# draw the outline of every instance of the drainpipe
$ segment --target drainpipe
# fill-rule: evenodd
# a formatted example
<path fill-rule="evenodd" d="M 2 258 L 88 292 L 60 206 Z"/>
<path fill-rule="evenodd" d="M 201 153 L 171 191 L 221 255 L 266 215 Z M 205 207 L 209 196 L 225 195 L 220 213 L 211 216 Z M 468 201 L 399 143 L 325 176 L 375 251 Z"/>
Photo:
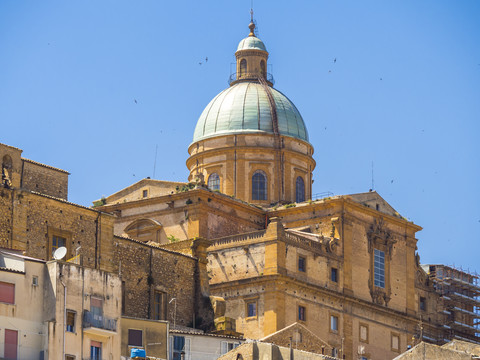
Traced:
<path fill-rule="evenodd" d="M 63 326 L 63 354 L 62 359 L 65 359 L 65 346 L 66 326 L 66 306 L 67 292 L 67 288 L 66 284 L 65 284 L 62 279 L 63 275 L 60 271 L 59 279 L 60 277 L 60 283 L 63 285 L 64 289 L 64 303 Z"/>

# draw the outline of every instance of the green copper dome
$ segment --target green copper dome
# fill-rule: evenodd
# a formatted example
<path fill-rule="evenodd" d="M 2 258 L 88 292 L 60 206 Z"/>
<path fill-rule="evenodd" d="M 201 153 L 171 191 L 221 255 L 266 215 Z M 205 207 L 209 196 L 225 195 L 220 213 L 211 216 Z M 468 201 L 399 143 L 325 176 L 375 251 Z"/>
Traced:
<path fill-rule="evenodd" d="M 242 50 L 249 50 L 253 49 L 254 50 L 258 50 L 267 51 L 265 46 L 263 42 L 258 38 L 254 36 L 249 36 L 242 40 L 241 40 L 237 48 L 237 51 Z"/>
<path fill-rule="evenodd" d="M 216 96 L 207 106 L 202 113 L 197 123 L 193 138 L 193 142 L 216 136 L 235 134 L 273 133 L 272 115 L 266 91 L 258 82 L 240 82 L 226 89 Z M 277 90 L 270 88 L 275 102 L 278 122 L 278 128 L 281 135 L 293 137 L 308 142 L 308 133 L 301 115 L 295 106 L 287 97 Z"/>

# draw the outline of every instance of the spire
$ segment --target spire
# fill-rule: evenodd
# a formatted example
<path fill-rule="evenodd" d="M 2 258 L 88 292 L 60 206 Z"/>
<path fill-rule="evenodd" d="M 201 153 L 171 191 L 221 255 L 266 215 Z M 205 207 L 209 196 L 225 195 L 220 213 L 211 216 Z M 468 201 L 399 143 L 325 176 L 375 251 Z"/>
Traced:
<path fill-rule="evenodd" d="M 255 36 L 255 26 L 253 18 L 253 0 L 252 1 L 252 7 L 250 11 L 251 19 L 249 26 L 248 26 L 250 30 L 249 36 Z"/>

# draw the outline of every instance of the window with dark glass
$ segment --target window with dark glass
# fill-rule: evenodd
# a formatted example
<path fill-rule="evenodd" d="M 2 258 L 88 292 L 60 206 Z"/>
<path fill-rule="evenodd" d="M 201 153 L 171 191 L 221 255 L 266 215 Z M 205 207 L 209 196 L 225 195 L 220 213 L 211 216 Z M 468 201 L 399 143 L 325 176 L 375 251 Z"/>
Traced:
<path fill-rule="evenodd" d="M 242 59 L 240 62 L 240 76 L 242 76 L 246 74 L 247 70 L 247 63 L 246 59 Z"/>
<path fill-rule="evenodd" d="M 252 317 L 257 316 L 257 302 L 255 301 L 249 301 L 251 302 L 247 302 L 247 317 Z"/>
<path fill-rule="evenodd" d="M 101 353 L 101 347 L 102 343 L 101 342 L 93 341 L 92 339 L 90 349 L 90 359 L 88 360 L 102 360 Z"/>
<path fill-rule="evenodd" d="M 143 190 L 143 198 L 146 198 L 148 195 L 148 190 Z"/>
<path fill-rule="evenodd" d="M 75 312 L 70 310 L 67 310 L 67 314 L 66 329 L 67 332 L 71 332 L 74 333 L 75 331 Z"/>
<path fill-rule="evenodd" d="M 330 330 L 335 332 L 338 331 L 338 317 L 333 315 L 331 315 L 330 318 Z"/>
<path fill-rule="evenodd" d="M 385 288 L 385 254 L 382 250 L 374 249 L 374 285 L 378 287 Z"/>
<path fill-rule="evenodd" d="M 306 321 L 306 308 L 303 306 L 298 306 L 298 320 L 305 321 Z"/>
<path fill-rule="evenodd" d="M 296 180 L 296 201 L 297 203 L 306 201 L 305 200 L 305 187 L 303 178 L 299 176 Z"/>
<path fill-rule="evenodd" d="M 426 311 L 426 298 L 424 297 L 420 297 L 419 306 L 420 310 L 425 311 Z"/>
<path fill-rule="evenodd" d="M 207 185 L 209 189 L 213 191 L 218 190 L 220 190 L 220 178 L 218 174 L 217 173 L 213 173 L 209 176 Z"/>
<path fill-rule="evenodd" d="M 253 175 L 252 180 L 252 200 L 267 200 L 267 183 L 266 176 L 261 172 L 257 172 Z"/>
<path fill-rule="evenodd" d="M 301 256 L 299 256 L 298 259 L 298 271 L 305 272 L 306 272 L 306 258 Z"/>
<path fill-rule="evenodd" d="M 181 336 L 173 336 L 173 347 L 172 360 L 181 360 L 181 353 L 186 351 L 185 350 L 185 337 Z"/>
<path fill-rule="evenodd" d="M 261 71 L 261 73 L 264 77 L 266 74 L 266 70 L 265 61 L 263 60 L 261 60 L 260 65 Z"/>
<path fill-rule="evenodd" d="M 331 281 L 334 282 L 338 282 L 338 271 L 337 269 L 332 267 L 331 270 Z"/>
<path fill-rule="evenodd" d="M 53 259 L 53 255 L 56 250 L 61 247 L 65 247 L 66 245 L 66 238 L 54 235 L 52 237 L 52 242 L 51 251 L 52 249 L 51 255 Z"/>
<path fill-rule="evenodd" d="M 142 347 L 143 345 L 143 332 L 142 330 L 132 329 L 128 329 L 128 344 L 129 346 L 133 346 Z"/>
<path fill-rule="evenodd" d="M 103 319 L 103 303 L 102 299 L 93 297 L 91 297 L 90 302 L 90 307 L 92 318 L 94 323 L 97 327 L 101 326 Z"/>

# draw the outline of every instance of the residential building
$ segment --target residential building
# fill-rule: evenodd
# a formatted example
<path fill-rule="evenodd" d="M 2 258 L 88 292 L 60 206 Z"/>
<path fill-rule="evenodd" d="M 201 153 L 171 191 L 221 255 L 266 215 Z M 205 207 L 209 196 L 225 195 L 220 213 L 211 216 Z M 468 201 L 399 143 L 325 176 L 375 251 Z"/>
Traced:
<path fill-rule="evenodd" d="M 179 329 L 171 329 L 169 335 L 169 360 L 181 360 L 183 351 L 185 360 L 215 360 L 225 354 L 234 349 L 243 343 L 244 339 L 240 337 L 220 334 L 206 333 L 200 330 L 188 328 L 183 328 Z"/>
<path fill-rule="evenodd" d="M 0 358 L 11 359 L 41 359 L 47 348 L 48 329 L 44 317 L 45 288 L 50 280 L 45 269 L 45 261 L 33 258 L 27 257 L 16 251 L 0 248 Z"/>
<path fill-rule="evenodd" d="M 121 343 L 121 353 L 122 359 L 126 359 L 130 357 L 132 347 L 133 348 L 140 349 L 144 349 L 149 357 L 164 359 L 168 359 L 168 343 L 169 325 L 168 321 L 162 320 L 142 319 L 123 316 L 121 320 L 121 334 L 122 338 Z"/>

